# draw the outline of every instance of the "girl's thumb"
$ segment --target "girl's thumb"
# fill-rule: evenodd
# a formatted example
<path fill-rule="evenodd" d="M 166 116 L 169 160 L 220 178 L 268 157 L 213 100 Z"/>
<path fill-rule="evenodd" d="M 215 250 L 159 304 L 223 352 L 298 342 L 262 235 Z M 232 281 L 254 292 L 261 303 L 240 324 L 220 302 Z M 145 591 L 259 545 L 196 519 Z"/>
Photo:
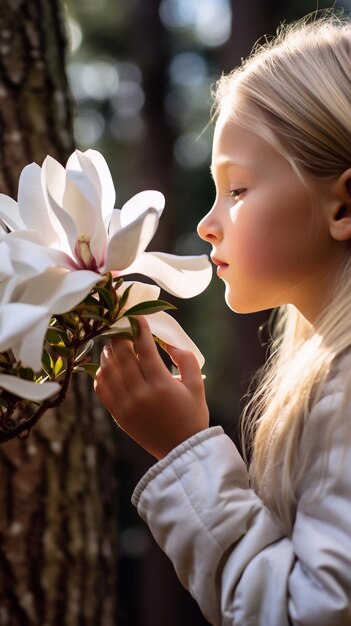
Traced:
<path fill-rule="evenodd" d="M 183 350 L 167 345 L 167 351 L 175 364 L 179 370 L 181 382 L 187 387 L 196 390 L 203 386 L 201 371 L 197 360 L 195 356 L 191 351 Z"/>

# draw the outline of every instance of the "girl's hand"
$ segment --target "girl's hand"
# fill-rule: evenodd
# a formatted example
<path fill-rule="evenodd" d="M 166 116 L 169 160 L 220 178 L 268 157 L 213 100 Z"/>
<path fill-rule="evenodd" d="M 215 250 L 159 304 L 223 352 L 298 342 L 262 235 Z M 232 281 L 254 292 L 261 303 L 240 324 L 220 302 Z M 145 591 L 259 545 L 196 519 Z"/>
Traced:
<path fill-rule="evenodd" d="M 200 368 L 193 353 L 168 346 L 167 350 L 179 369 L 180 379 L 174 378 L 161 359 L 146 320 L 139 317 L 139 333 L 134 345 L 130 341 L 117 338 L 103 349 L 100 366 L 95 379 L 94 388 L 103 404 L 123 430 L 147 451 L 158 459 L 167 455 L 169 451 L 192 435 L 208 427 L 209 415 Z"/>

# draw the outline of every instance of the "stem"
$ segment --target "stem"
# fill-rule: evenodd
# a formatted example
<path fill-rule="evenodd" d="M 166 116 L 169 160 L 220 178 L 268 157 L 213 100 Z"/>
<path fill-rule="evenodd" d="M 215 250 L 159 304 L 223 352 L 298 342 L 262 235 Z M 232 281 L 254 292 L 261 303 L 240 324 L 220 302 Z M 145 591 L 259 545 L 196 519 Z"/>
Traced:
<path fill-rule="evenodd" d="M 34 414 L 29 418 L 22 421 L 9 430 L 4 430 L 0 427 L 0 443 L 6 442 L 14 438 L 19 436 L 26 431 L 30 431 L 31 429 L 43 415 L 46 411 L 57 407 L 64 401 L 72 378 L 76 354 L 74 357 L 68 361 L 64 379 L 63 379 L 61 388 L 58 394 L 54 400 L 47 399 L 42 403 Z"/>

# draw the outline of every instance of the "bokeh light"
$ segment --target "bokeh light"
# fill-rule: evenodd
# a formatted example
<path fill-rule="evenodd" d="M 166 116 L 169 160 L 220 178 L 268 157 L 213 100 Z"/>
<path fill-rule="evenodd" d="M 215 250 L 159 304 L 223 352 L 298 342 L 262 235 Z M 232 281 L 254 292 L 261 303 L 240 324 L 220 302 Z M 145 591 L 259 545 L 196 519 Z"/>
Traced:
<path fill-rule="evenodd" d="M 209 159 L 211 148 L 209 143 L 204 136 L 199 135 L 194 132 L 189 132 L 183 134 L 178 137 L 174 145 L 174 155 L 177 162 L 182 166 L 190 169 L 199 167 L 205 164 Z"/>
<path fill-rule="evenodd" d="M 105 121 L 103 116 L 99 112 L 94 109 L 81 109 L 75 118 L 74 127 L 74 134 L 78 145 L 84 148 L 88 148 L 94 146 L 101 138 L 103 134 L 105 126 Z"/>
<path fill-rule="evenodd" d="M 122 118 L 117 115 L 115 115 L 110 121 L 109 127 L 114 138 L 123 143 L 130 144 L 134 144 L 140 142 L 144 135 L 146 130 L 143 120 L 139 115 L 137 116 L 126 117 Z"/>
<path fill-rule="evenodd" d="M 170 78 L 172 82 L 181 86 L 196 86 L 202 83 L 207 73 L 207 66 L 205 60 L 200 54 L 192 52 L 183 52 L 174 56 L 170 64 L 169 69 Z"/>
<path fill-rule="evenodd" d="M 110 60 L 101 60 L 97 59 L 88 63 L 80 62 L 74 62 L 69 65 L 68 69 L 68 73 L 71 90 L 77 101 L 88 99 L 102 101 L 112 97 L 116 94 L 119 82 L 119 77 L 116 63 Z"/>
<path fill-rule="evenodd" d="M 159 11 L 161 21 L 166 28 L 173 30 L 192 29 L 196 38 L 202 43 L 207 46 L 214 47 L 223 45 L 229 38 L 231 31 L 231 19 L 232 17 L 231 8 L 228 0 L 203 0 L 199 2 L 195 0 L 162 0 Z"/>

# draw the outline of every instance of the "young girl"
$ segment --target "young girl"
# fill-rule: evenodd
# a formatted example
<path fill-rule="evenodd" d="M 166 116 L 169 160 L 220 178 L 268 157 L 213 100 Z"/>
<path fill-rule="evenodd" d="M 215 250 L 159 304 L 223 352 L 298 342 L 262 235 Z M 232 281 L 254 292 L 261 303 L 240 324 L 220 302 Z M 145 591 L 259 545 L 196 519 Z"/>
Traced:
<path fill-rule="evenodd" d="M 215 204 L 199 226 L 199 235 L 213 245 L 212 259 L 226 288 L 226 302 L 232 310 L 242 313 L 280 307 L 272 350 L 258 387 L 243 416 L 246 464 L 221 427 L 208 427 L 209 418 L 201 375 L 194 355 L 168 347 L 170 355 L 179 368 L 181 380 L 174 379 L 159 356 L 146 322 L 142 318 L 134 349 L 128 341 L 116 340 L 104 349 L 95 390 L 120 426 L 158 460 L 137 485 L 132 501 L 173 563 L 180 579 L 196 599 L 210 624 L 229 626 L 347 626 L 351 624 L 351 120 L 351 24 L 346 20 L 327 17 L 284 29 L 275 42 L 264 45 L 238 69 L 219 81 L 216 97 L 217 113 L 211 168 L 217 191 Z"/>

